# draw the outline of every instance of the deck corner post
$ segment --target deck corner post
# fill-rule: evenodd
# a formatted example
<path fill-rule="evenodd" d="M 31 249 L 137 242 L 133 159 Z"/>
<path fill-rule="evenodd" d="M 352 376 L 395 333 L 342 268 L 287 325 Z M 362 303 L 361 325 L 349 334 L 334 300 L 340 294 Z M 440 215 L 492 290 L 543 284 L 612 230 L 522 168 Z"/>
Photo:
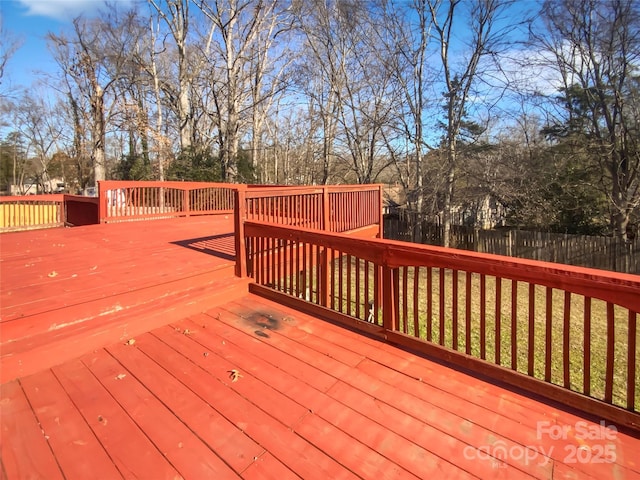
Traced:
<path fill-rule="evenodd" d="M 238 185 L 234 190 L 234 222 L 235 244 L 235 254 L 236 258 L 235 273 L 237 277 L 243 278 L 247 276 L 247 267 L 246 248 L 244 228 L 244 222 L 246 219 L 246 198 L 245 185 Z"/>

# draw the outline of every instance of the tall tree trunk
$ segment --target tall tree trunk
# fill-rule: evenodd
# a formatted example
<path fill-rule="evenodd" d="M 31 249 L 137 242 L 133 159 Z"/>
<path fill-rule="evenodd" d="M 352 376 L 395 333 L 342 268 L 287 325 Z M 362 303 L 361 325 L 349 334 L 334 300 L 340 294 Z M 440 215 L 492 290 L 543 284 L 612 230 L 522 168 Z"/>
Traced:
<path fill-rule="evenodd" d="M 92 142 L 92 148 L 91 157 L 94 175 L 95 186 L 98 186 L 97 182 L 106 180 L 105 134 L 104 101 L 104 94 L 102 88 L 97 83 L 97 79 L 91 78 L 94 83 L 94 96 L 91 100 L 91 107 L 93 120 L 93 124 L 91 128 Z"/>

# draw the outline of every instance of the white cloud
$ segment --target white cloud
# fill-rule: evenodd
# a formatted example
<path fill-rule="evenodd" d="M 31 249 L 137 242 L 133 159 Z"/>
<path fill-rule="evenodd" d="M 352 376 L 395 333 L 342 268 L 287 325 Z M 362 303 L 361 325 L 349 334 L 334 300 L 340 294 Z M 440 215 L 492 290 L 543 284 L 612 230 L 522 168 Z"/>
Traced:
<path fill-rule="evenodd" d="M 17 0 L 21 5 L 27 8 L 26 15 L 35 15 L 53 18 L 62 21 L 69 20 L 81 14 L 89 16 L 96 13 L 98 9 L 104 6 L 104 0 Z M 131 0 L 119 0 L 119 3 L 131 4 Z"/>

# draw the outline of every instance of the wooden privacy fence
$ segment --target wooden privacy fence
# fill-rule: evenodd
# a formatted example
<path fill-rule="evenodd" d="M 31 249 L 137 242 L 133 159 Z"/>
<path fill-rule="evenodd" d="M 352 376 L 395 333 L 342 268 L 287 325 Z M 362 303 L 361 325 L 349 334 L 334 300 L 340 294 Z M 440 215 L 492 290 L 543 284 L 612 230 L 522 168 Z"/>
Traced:
<path fill-rule="evenodd" d="M 452 238 L 451 243 L 454 248 L 545 261 L 630 273 L 640 274 L 640 235 L 626 242 L 614 237 L 580 235 L 545 232 L 537 232 L 511 229 L 489 230 L 476 229 L 466 226 L 454 225 L 451 232 Z M 443 226 L 423 221 L 420 229 L 415 228 L 415 215 L 404 213 L 402 215 L 390 214 L 384 216 L 384 238 L 434 245 L 442 245 Z"/>
<path fill-rule="evenodd" d="M 46 228 L 61 227 L 67 225 L 84 225 L 98 223 L 98 199 L 64 194 L 50 194 L 48 195 L 11 196 L 0 197 L 0 232 L 6 232 Z"/>
<path fill-rule="evenodd" d="M 249 272 L 255 281 L 250 290 L 283 303 L 363 329 L 397 344 L 416 349 L 625 425 L 640 428 L 640 386 L 638 317 L 640 310 L 640 280 L 638 276 L 378 239 L 364 240 L 347 236 L 249 221 L 244 224 Z"/>

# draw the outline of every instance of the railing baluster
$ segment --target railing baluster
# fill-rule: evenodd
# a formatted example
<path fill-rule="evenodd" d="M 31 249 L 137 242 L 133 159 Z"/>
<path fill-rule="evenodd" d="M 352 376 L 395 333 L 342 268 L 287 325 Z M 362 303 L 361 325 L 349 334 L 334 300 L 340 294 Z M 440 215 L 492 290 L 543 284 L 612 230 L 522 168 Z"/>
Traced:
<path fill-rule="evenodd" d="M 546 291 L 545 334 L 545 354 L 544 377 L 545 381 L 550 382 L 551 380 L 552 354 L 552 332 L 553 310 L 553 289 L 547 286 Z"/>
<path fill-rule="evenodd" d="M 465 351 L 469 356 L 472 352 L 472 339 L 471 335 L 472 325 L 471 321 L 472 315 L 471 307 L 472 293 L 472 274 L 469 272 L 465 272 Z"/>
<path fill-rule="evenodd" d="M 433 329 L 432 325 L 433 317 L 432 319 L 433 311 L 433 276 L 432 267 L 427 267 L 427 284 L 426 288 L 427 294 L 427 315 L 426 319 L 427 335 L 427 341 L 431 342 L 433 338 Z"/>
<path fill-rule="evenodd" d="M 356 281 L 355 290 L 355 314 L 356 318 L 362 319 L 361 314 L 361 303 L 360 298 L 362 298 L 361 291 L 361 260 L 356 256 L 354 257 L 355 263 L 355 283 Z M 366 299 L 367 292 L 364 297 Z"/>
<path fill-rule="evenodd" d="M 614 306 L 611 302 L 607 302 L 606 305 L 607 329 L 606 334 L 606 358 L 605 387 L 604 401 L 608 403 L 612 403 L 615 354 L 615 325 Z"/>
<path fill-rule="evenodd" d="M 571 293 L 565 290 L 564 295 L 564 302 L 563 335 L 563 384 L 565 388 L 570 388 L 570 344 L 571 322 Z"/>
<path fill-rule="evenodd" d="M 517 371 L 518 363 L 518 287 L 518 282 L 515 280 L 511 280 L 511 334 L 510 338 L 511 346 L 511 369 Z"/>
<path fill-rule="evenodd" d="M 445 304 L 446 290 L 445 281 L 446 271 L 443 267 L 438 269 L 439 281 L 439 344 L 445 346 Z"/>
<path fill-rule="evenodd" d="M 535 331 L 535 285 L 529 282 L 529 314 L 528 321 L 529 319 L 528 328 L 528 360 L 527 371 L 529 376 L 534 376 L 534 363 Z"/>
<path fill-rule="evenodd" d="M 380 317 L 382 311 L 383 305 L 383 301 L 382 294 L 383 290 L 382 285 L 383 281 L 382 274 L 382 267 L 377 263 L 373 263 L 374 288 L 375 320 L 375 324 L 381 325 L 383 321 Z"/>
<path fill-rule="evenodd" d="M 501 319 L 502 311 L 502 286 L 501 277 L 497 276 L 495 279 L 495 311 L 494 315 L 495 321 L 495 363 L 501 366 L 501 347 L 502 349 L 501 334 L 502 324 Z"/>
<path fill-rule="evenodd" d="M 402 330 L 405 334 L 409 334 L 408 325 L 408 267 L 401 267 L 402 273 L 402 318 L 398 320 L 401 321 L 402 326 Z"/>
<path fill-rule="evenodd" d="M 338 311 L 342 313 L 343 311 L 343 302 L 344 294 L 343 283 L 344 285 L 343 276 L 343 256 L 342 252 L 338 251 L 339 259 L 338 257 L 339 263 L 338 277 L 338 307 L 339 305 Z"/>
<path fill-rule="evenodd" d="M 630 310 L 628 312 L 628 339 L 627 362 L 627 383 L 626 387 L 627 391 L 626 405 L 628 410 L 635 410 L 635 405 L 636 370 L 637 366 L 636 363 L 638 360 L 636 340 L 637 332 L 637 315 L 634 311 Z"/>
<path fill-rule="evenodd" d="M 458 350 L 458 326 L 459 314 L 458 310 L 459 288 L 458 282 L 459 276 L 459 271 L 455 268 L 452 272 L 452 283 L 453 287 L 452 292 L 452 347 L 454 350 Z"/>
<path fill-rule="evenodd" d="M 591 368 L 591 298 L 586 296 L 584 298 L 584 310 L 583 314 L 584 328 L 584 333 L 583 340 L 584 344 L 583 349 L 583 390 L 586 395 L 590 395 L 591 389 L 591 374 L 590 376 Z"/>
<path fill-rule="evenodd" d="M 486 275 L 481 273 L 480 278 L 480 345 L 480 358 L 486 359 L 486 341 L 487 337 L 486 320 Z"/>
<path fill-rule="evenodd" d="M 419 292 L 420 268 L 421 267 L 417 266 L 413 268 L 414 275 L 413 276 L 413 309 L 414 335 L 416 338 L 420 338 L 419 327 Z"/>
<path fill-rule="evenodd" d="M 346 256 L 347 271 L 346 272 L 346 280 L 347 302 L 347 308 L 346 313 L 351 316 L 353 315 L 352 310 L 353 312 L 352 305 L 352 287 L 354 286 L 354 282 L 352 276 L 352 269 L 351 265 L 352 261 L 352 257 L 349 253 Z M 356 291 L 356 297 L 360 293 Z"/>

